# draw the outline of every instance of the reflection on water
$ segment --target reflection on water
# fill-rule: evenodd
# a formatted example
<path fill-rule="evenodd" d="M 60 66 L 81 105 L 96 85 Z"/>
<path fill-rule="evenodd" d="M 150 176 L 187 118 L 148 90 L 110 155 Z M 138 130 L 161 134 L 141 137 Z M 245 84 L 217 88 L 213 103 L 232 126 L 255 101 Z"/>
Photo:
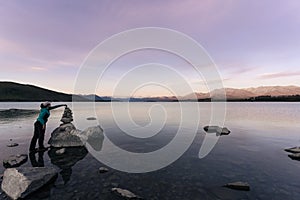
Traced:
<path fill-rule="evenodd" d="M 30 160 L 32 167 L 44 167 L 44 154 L 45 152 L 43 151 L 39 151 L 41 152 L 30 152 L 29 155 Z M 36 155 L 37 153 L 37 157 L 36 159 Z"/>
<path fill-rule="evenodd" d="M 290 147 L 299 146 L 300 110 L 300 103 L 243 103 L 227 103 L 227 117 L 224 125 L 232 131 L 229 135 L 220 138 L 217 144 L 209 155 L 203 159 L 198 158 L 199 149 L 203 141 L 204 133 L 203 127 L 209 124 L 210 116 L 210 108 L 209 103 L 199 103 L 201 115 L 198 132 L 193 144 L 181 158 L 167 167 L 158 171 L 142 174 L 128 174 L 111 169 L 105 174 L 98 173 L 99 166 L 104 166 L 89 154 L 85 148 L 73 149 L 66 148 L 66 152 L 60 156 L 56 154 L 56 149 L 52 149 L 43 155 L 38 153 L 30 157 L 32 165 L 37 166 L 49 166 L 54 165 L 61 169 L 61 178 L 56 184 L 63 180 L 67 184 L 60 187 L 55 186 L 51 190 L 50 199 L 116 199 L 110 192 L 111 186 L 117 184 L 122 188 L 128 189 L 147 199 L 271 199 L 299 199 L 300 162 L 289 159 L 284 149 Z M 104 130 L 106 135 L 113 143 L 126 150 L 138 153 L 150 152 L 161 148 L 172 140 L 180 123 L 180 110 L 175 103 L 161 103 L 169 114 L 164 127 L 157 135 L 144 139 L 135 138 L 126 136 L 123 130 L 117 127 L 113 119 L 110 103 L 95 103 L 96 113 L 92 104 L 84 103 L 78 103 L 81 105 L 74 111 L 74 125 L 81 130 L 99 123 Z M 33 129 L 33 123 L 38 115 L 32 115 L 18 120 L 9 119 L 5 124 L 0 119 L 0 141 L 1 159 L 12 154 L 27 152 Z M 147 111 L 154 103 L 132 103 L 130 108 L 132 120 L 142 126 L 148 125 L 152 118 Z M 53 110 L 48 122 L 45 142 L 49 137 L 51 132 L 59 125 L 61 116 L 63 110 Z M 249 183 L 251 188 L 249 192 L 232 191 L 221 186 L 234 181 L 244 181 Z M 39 103 L 0 103 L 0 109 L 16 108 L 21 109 L 39 109 Z M 18 147 L 7 149 L 6 145 L 10 138 L 19 143 Z M 89 121 L 85 119 L 93 115 L 99 120 Z M 194 104 L 186 103 L 186 109 L 193 109 Z"/>
<path fill-rule="evenodd" d="M 61 169 L 60 173 L 63 179 L 65 184 L 70 180 L 72 173 L 72 168 L 78 161 L 83 159 L 87 154 L 88 152 L 86 148 L 84 147 L 66 147 L 68 148 L 63 148 L 65 149 L 63 153 L 58 153 L 56 152 L 62 148 L 51 148 L 48 152 L 49 158 L 50 156 L 51 163 L 55 165 Z"/>

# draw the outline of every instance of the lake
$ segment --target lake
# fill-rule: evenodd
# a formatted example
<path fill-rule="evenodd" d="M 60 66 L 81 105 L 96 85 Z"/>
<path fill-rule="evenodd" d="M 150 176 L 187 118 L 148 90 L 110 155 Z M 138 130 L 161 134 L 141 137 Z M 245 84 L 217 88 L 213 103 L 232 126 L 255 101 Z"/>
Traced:
<path fill-rule="evenodd" d="M 192 143 L 179 159 L 167 166 L 152 172 L 144 173 L 128 173 L 111 168 L 97 160 L 92 154 L 83 151 L 72 157 L 71 164 L 67 166 L 61 166 L 52 159 L 50 151 L 36 156 L 37 162 L 42 161 L 45 166 L 54 166 L 60 173 L 55 183 L 31 195 L 28 199 L 118 199 L 118 197 L 110 191 L 114 186 L 127 189 L 146 199 L 299 199 L 300 191 L 300 161 L 291 160 L 283 149 L 300 145 L 300 103 L 288 103 L 230 102 L 226 104 L 226 111 L 225 126 L 232 131 L 229 135 L 221 136 L 212 150 L 206 157 L 199 159 L 198 154 L 205 135 L 203 127 L 209 124 L 212 112 L 210 103 L 200 103 L 184 102 L 182 104 L 186 113 L 191 113 L 197 108 L 200 112 L 200 120 Z M 94 105 L 90 103 L 67 103 L 74 113 L 74 125 L 80 130 L 99 124 L 104 130 L 105 136 L 115 145 L 124 150 L 139 154 L 151 152 L 162 149 L 176 137 L 177 130 L 181 127 L 184 133 L 177 144 L 182 146 L 186 143 L 185 139 L 193 132 L 192 124 L 196 121 L 193 115 L 185 115 L 186 120 L 184 124 L 180 124 L 182 115 L 178 102 L 149 102 L 115 103 L 113 111 L 110 103 L 99 102 Z M 0 141 L 1 159 L 13 154 L 28 153 L 29 143 L 33 133 L 33 124 L 37 117 L 36 112 L 11 115 L 1 113 L 0 120 Z M 52 111 L 47 126 L 45 144 L 48 140 L 52 131 L 59 126 L 63 108 Z M 39 103 L 34 102 L 22 103 L 1 102 L 0 110 L 4 111 L 12 108 L 19 109 L 39 109 Z M 237 181 L 242 181 L 250 183 L 251 191 L 238 191 L 222 187 L 224 184 Z M 16 147 L 5 147 L 11 140 L 20 144 Z M 103 166 L 110 169 L 107 173 L 101 174 L 98 169 Z M 136 137 L 128 136 L 125 130 L 120 128 L 119 124 L 124 125 L 130 135 L 134 133 Z M 122 154 L 115 153 L 111 163 L 122 157 Z M 24 166 L 30 166 L 35 162 L 33 157 Z M 96 117 L 98 120 L 87 120 L 88 117 Z M 7 198 L 2 192 L 0 199 Z M 0 174 L 5 170 L 1 164 Z M 130 121 L 126 114 L 130 110 Z M 149 127 L 146 129 L 139 129 L 139 127 Z M 107 151 L 114 151 L 108 147 Z M 127 165 L 131 166 L 129 159 Z M 174 148 L 175 152 L 180 148 Z M 117 118 L 118 122 L 113 121 Z"/>

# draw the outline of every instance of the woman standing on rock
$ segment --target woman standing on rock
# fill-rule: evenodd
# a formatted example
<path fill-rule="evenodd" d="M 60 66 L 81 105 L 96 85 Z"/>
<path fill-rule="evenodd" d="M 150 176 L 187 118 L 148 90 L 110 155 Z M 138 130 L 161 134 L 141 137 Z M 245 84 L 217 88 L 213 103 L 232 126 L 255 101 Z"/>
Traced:
<path fill-rule="evenodd" d="M 45 102 L 40 105 L 41 109 L 38 117 L 36 122 L 34 124 L 34 134 L 31 141 L 29 151 L 31 152 L 36 151 L 35 147 L 36 145 L 37 139 L 38 141 L 39 147 L 37 150 L 40 151 L 46 150 L 46 148 L 44 146 L 44 137 L 46 126 L 46 124 L 50 115 L 50 110 L 52 110 L 63 106 L 66 107 L 68 106 L 65 104 L 64 104 L 53 106 L 52 107 L 50 102 Z"/>

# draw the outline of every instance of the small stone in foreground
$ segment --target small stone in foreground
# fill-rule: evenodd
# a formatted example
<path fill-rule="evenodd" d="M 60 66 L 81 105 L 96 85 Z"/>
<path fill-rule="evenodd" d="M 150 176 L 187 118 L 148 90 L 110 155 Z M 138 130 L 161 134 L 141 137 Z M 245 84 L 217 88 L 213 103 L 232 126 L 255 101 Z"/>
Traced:
<path fill-rule="evenodd" d="M 246 182 L 242 182 L 238 181 L 238 182 L 229 183 L 223 186 L 231 189 L 239 190 L 248 191 L 250 190 L 250 185 Z"/>
<path fill-rule="evenodd" d="M 300 162 L 300 153 L 296 153 L 294 154 L 287 155 L 292 159 L 295 160 L 299 160 Z"/>
<path fill-rule="evenodd" d="M 286 151 L 292 153 L 300 153 L 300 147 L 291 147 L 293 148 L 283 149 Z"/>
<path fill-rule="evenodd" d="M 142 198 L 136 195 L 130 191 L 125 189 L 117 188 L 112 188 L 111 191 L 114 192 L 122 197 L 126 199 L 142 199 Z"/>
<path fill-rule="evenodd" d="M 3 166 L 6 168 L 18 167 L 27 162 L 28 158 L 28 155 L 26 154 L 22 154 L 18 155 L 14 155 L 10 156 L 7 158 L 3 160 Z"/>
<path fill-rule="evenodd" d="M 100 167 L 99 170 L 100 173 L 105 173 L 109 171 L 108 169 L 104 167 Z"/>
<path fill-rule="evenodd" d="M 10 198 L 14 199 L 23 198 L 42 187 L 53 180 L 57 177 L 57 171 L 53 168 L 47 167 L 26 167 L 22 168 L 15 168 L 7 169 L 5 170 L 1 188 Z"/>
<path fill-rule="evenodd" d="M 19 145 L 18 143 L 11 143 L 6 146 L 8 147 L 15 147 Z"/>

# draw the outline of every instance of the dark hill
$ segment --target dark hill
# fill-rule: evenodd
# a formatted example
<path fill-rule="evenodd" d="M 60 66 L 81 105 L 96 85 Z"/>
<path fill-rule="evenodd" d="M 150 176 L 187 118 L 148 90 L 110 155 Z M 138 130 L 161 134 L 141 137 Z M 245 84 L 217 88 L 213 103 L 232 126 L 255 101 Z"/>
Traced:
<path fill-rule="evenodd" d="M 66 101 L 64 102 L 72 101 L 72 95 L 70 94 L 66 94 L 45 89 L 35 86 L 22 84 L 11 82 L 0 82 L 0 101 L 47 101 Z M 78 101 L 79 100 L 83 98 L 78 97 Z"/>

